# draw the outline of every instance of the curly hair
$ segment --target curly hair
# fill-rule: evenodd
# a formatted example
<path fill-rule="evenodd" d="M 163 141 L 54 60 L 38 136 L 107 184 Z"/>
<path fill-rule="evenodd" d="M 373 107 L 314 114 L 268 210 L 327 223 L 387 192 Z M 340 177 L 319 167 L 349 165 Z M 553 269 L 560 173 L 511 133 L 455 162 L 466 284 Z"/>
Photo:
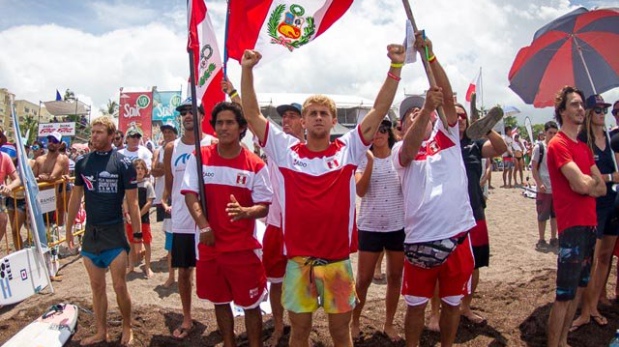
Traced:
<path fill-rule="evenodd" d="M 567 105 L 567 96 L 572 93 L 576 93 L 580 96 L 583 103 L 585 99 L 584 94 L 581 90 L 571 86 L 565 86 L 555 95 L 555 109 L 554 116 L 558 124 L 561 126 L 563 125 L 563 120 L 560 113 L 566 109 Z"/>

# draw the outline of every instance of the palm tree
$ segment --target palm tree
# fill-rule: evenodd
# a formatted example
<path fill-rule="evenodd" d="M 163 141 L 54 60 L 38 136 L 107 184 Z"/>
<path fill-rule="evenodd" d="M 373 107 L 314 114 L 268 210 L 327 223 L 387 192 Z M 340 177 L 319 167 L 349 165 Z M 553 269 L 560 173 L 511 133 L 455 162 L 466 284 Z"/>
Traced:
<path fill-rule="evenodd" d="M 22 137 L 25 137 L 26 134 L 29 134 L 28 138 L 24 139 L 26 143 L 31 144 L 36 139 L 37 135 L 38 126 L 39 122 L 31 115 L 26 115 L 24 118 L 21 129 L 19 129 L 23 132 Z"/>
<path fill-rule="evenodd" d="M 75 93 L 69 89 L 66 89 L 63 99 L 65 101 L 73 100 L 74 102 L 75 98 L 76 100 Z"/>
<path fill-rule="evenodd" d="M 117 118 L 118 114 L 117 112 L 119 107 L 117 102 L 111 99 L 109 99 L 106 106 L 99 109 L 103 115 L 111 116 L 115 116 L 115 113 Z"/>

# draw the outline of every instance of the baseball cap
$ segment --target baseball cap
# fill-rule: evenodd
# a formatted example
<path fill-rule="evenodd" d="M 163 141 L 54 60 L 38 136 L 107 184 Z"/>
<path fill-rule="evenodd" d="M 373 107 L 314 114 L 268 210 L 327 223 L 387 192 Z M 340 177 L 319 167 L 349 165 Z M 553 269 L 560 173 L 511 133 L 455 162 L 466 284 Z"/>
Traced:
<path fill-rule="evenodd" d="M 193 98 L 189 97 L 183 101 L 180 105 L 176 107 L 176 111 L 180 112 L 184 109 L 191 109 L 192 105 L 192 99 Z M 198 111 L 203 114 L 205 113 L 202 105 L 199 105 L 198 107 Z"/>
<path fill-rule="evenodd" d="M 587 109 L 591 109 L 597 106 L 605 107 L 609 107 L 612 105 L 610 104 L 605 102 L 602 96 L 598 94 L 594 95 L 592 95 L 587 98 L 585 104 L 585 108 Z"/>
<path fill-rule="evenodd" d="M 126 133 L 126 137 L 131 137 L 138 136 L 142 137 L 143 135 L 139 128 L 135 127 L 131 127 Z"/>
<path fill-rule="evenodd" d="M 414 108 L 423 108 L 424 102 L 425 104 L 425 98 L 422 96 L 414 95 L 406 98 L 402 101 L 399 108 L 400 116 L 400 120 L 402 121 L 410 109 Z"/>
<path fill-rule="evenodd" d="M 162 131 L 167 128 L 172 130 L 174 133 L 178 135 L 178 130 L 175 123 L 173 122 L 166 122 L 160 126 L 160 130 Z"/>
<path fill-rule="evenodd" d="M 59 142 L 61 142 L 62 138 L 62 135 L 57 131 L 55 131 L 51 133 L 47 136 L 47 138 L 51 137 L 55 139 Z"/>
<path fill-rule="evenodd" d="M 389 117 L 390 116 L 385 116 L 381 122 L 381 125 L 384 125 L 389 127 L 390 129 L 393 125 L 393 123 Z"/>
<path fill-rule="evenodd" d="M 282 116 L 285 112 L 290 111 L 298 112 L 300 115 L 302 112 L 302 106 L 298 103 L 292 103 L 290 104 L 284 104 L 277 107 L 276 109 L 279 115 Z"/>

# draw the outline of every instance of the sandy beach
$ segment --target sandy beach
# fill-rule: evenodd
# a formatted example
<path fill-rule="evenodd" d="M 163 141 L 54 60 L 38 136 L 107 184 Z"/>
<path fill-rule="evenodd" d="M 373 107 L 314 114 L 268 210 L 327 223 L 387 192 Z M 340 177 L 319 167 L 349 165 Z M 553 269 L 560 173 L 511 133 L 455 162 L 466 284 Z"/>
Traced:
<path fill-rule="evenodd" d="M 501 172 L 494 172 L 492 181 L 496 189 L 491 190 L 486 213 L 490 236 L 491 257 L 490 267 L 481 269 L 481 280 L 473 305 L 474 310 L 487 319 L 487 324 L 479 327 L 464 319 L 460 323 L 456 344 L 460 346 L 545 346 L 546 321 L 554 298 L 556 261 L 556 253 L 536 251 L 537 231 L 535 200 L 523 197 L 521 189 L 501 189 Z M 146 279 L 142 272 L 129 274 L 128 281 L 134 309 L 133 320 L 136 346 L 221 346 L 221 339 L 217 331 L 212 305 L 197 299 L 194 294 L 193 311 L 195 330 L 182 342 L 171 337 L 171 332 L 181 323 L 181 306 L 176 284 L 168 289 L 161 287 L 167 277 L 163 246 L 164 237 L 160 223 L 153 226 L 153 265 L 154 277 Z M 61 260 L 61 281 L 53 283 L 55 292 L 51 294 L 48 289 L 18 304 L 0 308 L 0 345 L 45 311 L 52 304 L 67 302 L 81 306 L 77 331 L 67 345 L 78 346 L 81 339 L 94 333 L 94 318 L 91 313 L 91 294 L 81 257 L 73 256 Z M 360 324 L 365 336 L 355 346 L 404 346 L 403 342 L 393 343 L 381 333 L 384 316 L 384 284 L 372 284 Z M 618 303 L 612 306 L 600 306 L 600 312 L 608 318 L 608 326 L 600 327 L 592 323 L 569 335 L 570 346 L 607 346 L 619 324 Z M 113 343 L 96 346 L 116 346 L 120 339 L 120 316 L 108 275 L 108 299 L 109 305 L 108 322 Z M 325 316 L 321 310 L 316 314 L 311 339 L 314 346 L 331 346 Z M 421 346 L 440 346 L 439 334 L 424 330 Z M 243 318 L 234 319 L 239 345 L 246 345 Z M 405 306 L 402 299 L 395 320 L 402 336 Z M 272 334 L 272 323 L 269 315 L 264 315 L 264 340 Z M 614 265 L 609 279 L 608 292 L 614 294 L 616 271 Z M 288 346 L 287 342 L 282 340 L 279 346 Z"/>

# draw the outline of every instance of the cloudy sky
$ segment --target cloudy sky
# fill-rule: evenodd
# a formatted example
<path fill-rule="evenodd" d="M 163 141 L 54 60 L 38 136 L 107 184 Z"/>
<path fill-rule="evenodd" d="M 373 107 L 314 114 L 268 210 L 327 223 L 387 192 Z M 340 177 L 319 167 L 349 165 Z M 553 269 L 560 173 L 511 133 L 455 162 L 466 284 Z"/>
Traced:
<path fill-rule="evenodd" d="M 185 89 L 189 69 L 186 51 L 186 0 L 92 0 L 37 1 L 33 0 L 0 0 L 0 88 L 8 88 L 18 98 L 34 102 L 54 100 L 56 88 L 62 93 L 67 89 L 73 90 L 80 100 L 92 105 L 94 111 L 103 107 L 109 99 L 118 100 L 119 87 L 144 90 L 157 86 L 159 90 Z M 509 89 L 507 75 L 518 50 L 529 44 L 536 29 L 581 5 L 587 8 L 617 6 L 614 1 L 560 0 L 463 0 L 456 1 L 418 0 L 411 2 L 418 26 L 433 40 L 436 54 L 446 70 L 453 86 L 463 100 L 467 87 L 483 67 L 483 100 L 486 107 L 498 104 L 515 106 L 522 111 L 521 119 L 528 114 L 536 124 L 550 119 L 553 109 L 533 109 Z M 373 99 L 385 77 L 388 66 L 385 46 L 393 42 L 403 42 L 405 17 L 401 0 L 356 0 L 347 14 L 320 38 L 293 54 L 262 67 L 256 71 L 257 92 L 285 92 L 306 93 L 349 94 Z M 420 93 L 428 87 L 421 64 L 405 67 L 396 102 L 400 101 L 406 93 Z M 221 46 L 223 42 L 225 1 L 209 0 L 207 4 Z M 228 69 L 230 80 L 238 85 L 240 77 L 239 64 L 231 59 Z M 607 101 L 619 100 L 619 89 L 603 94 Z"/>

